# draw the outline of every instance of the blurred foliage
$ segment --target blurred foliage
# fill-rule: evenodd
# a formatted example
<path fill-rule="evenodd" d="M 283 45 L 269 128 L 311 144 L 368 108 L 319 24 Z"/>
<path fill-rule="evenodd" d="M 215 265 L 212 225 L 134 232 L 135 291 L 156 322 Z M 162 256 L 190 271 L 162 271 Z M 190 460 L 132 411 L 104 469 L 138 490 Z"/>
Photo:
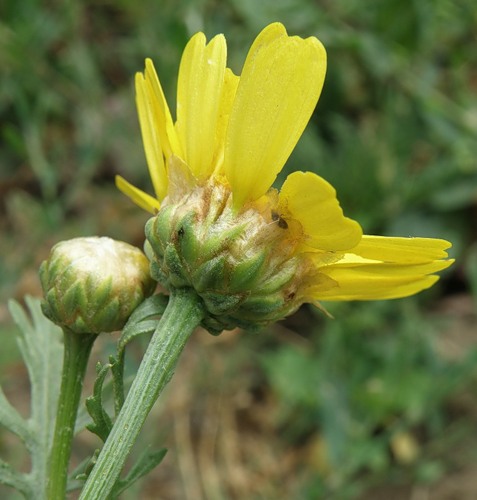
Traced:
<path fill-rule="evenodd" d="M 278 181 L 294 169 L 314 170 L 334 184 L 346 213 L 361 222 L 367 233 L 443 237 L 452 241 L 457 262 L 434 289 L 418 297 L 385 303 L 330 305 L 336 320 L 326 319 L 308 307 L 261 337 L 244 335 L 197 347 L 209 361 L 180 367 L 189 374 L 173 384 L 190 383 L 198 392 L 186 412 L 200 414 L 200 394 L 214 394 L 220 384 L 222 394 L 241 389 L 253 397 L 253 405 L 234 409 L 242 436 L 240 454 L 248 455 L 245 486 L 228 470 L 216 482 L 223 498 L 247 498 L 370 498 L 380 485 L 430 488 L 434 498 L 446 498 L 441 481 L 472 463 L 477 436 L 470 426 L 477 416 L 475 386 L 477 275 L 477 64 L 476 41 L 477 11 L 472 0 L 380 0 L 364 3 L 357 0 L 141 0 L 69 0 L 4 0 L 0 6 L 0 143 L 0 303 L 10 297 L 39 292 L 36 268 L 54 242 L 74 235 L 103 234 L 142 245 L 145 216 L 114 190 L 113 179 L 116 172 L 150 191 L 134 104 L 133 76 L 147 56 L 153 58 L 172 108 L 175 100 L 175 83 L 181 52 L 190 35 L 202 29 L 208 37 L 223 31 L 228 41 L 230 66 L 238 73 L 251 42 L 260 29 L 271 21 L 283 21 L 290 33 L 320 38 L 328 50 L 329 66 L 324 91 L 311 122 Z M 199 490 L 192 488 L 194 478 L 172 475 L 178 482 L 165 498 L 192 498 L 190 490 L 212 499 L 206 477 L 198 478 Z M 247 434 L 276 452 L 276 471 L 260 469 L 260 457 L 253 457 Z M 16 352 L 10 340 L 2 342 L 1 363 L 17 377 Z M 0 312 L 1 336 L 11 338 L 12 328 L 2 305 Z M 218 384 L 213 359 L 222 358 L 228 369 L 221 372 L 223 380 Z M 294 453 L 293 465 L 279 466 L 291 449 Z M 0 451 L 4 453 L 8 443 L 0 434 Z M 168 414 L 166 409 L 160 417 L 168 429 Z M 279 335 L 291 329 L 299 335 Z"/>

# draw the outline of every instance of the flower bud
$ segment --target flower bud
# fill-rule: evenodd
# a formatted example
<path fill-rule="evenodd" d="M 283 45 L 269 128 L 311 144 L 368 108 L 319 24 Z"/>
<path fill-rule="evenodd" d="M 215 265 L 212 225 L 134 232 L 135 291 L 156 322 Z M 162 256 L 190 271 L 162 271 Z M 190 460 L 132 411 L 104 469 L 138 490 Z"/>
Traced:
<path fill-rule="evenodd" d="M 52 248 L 49 258 L 42 263 L 40 269 L 40 278 L 44 294 L 42 308 L 45 315 L 55 323 L 78 333 L 94 333 L 109 332 L 122 329 L 130 315 L 139 304 L 154 291 L 156 284 L 149 274 L 149 261 L 139 249 L 128 244 L 105 237 L 83 237 L 60 242 Z"/>

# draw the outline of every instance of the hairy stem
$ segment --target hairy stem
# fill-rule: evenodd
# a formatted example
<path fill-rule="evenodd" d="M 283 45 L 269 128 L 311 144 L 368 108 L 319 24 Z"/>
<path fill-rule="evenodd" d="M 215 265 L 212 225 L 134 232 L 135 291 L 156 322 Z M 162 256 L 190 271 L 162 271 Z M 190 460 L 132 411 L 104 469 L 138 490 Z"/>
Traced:
<path fill-rule="evenodd" d="M 76 333 L 64 328 L 64 353 L 62 379 L 56 419 L 55 431 L 51 453 L 49 459 L 49 472 L 47 488 L 47 499 L 52 500 L 60 500 L 65 498 L 68 473 L 68 468 L 75 425 L 85 372 L 91 349 L 96 338 L 97 334 L 80 334 Z"/>
<path fill-rule="evenodd" d="M 122 470 L 127 457 L 153 405 L 173 374 L 175 366 L 187 340 L 203 318 L 204 314 L 200 299 L 191 289 L 181 289 L 173 292 L 168 305 L 152 337 L 137 374 L 116 421 L 80 496 L 80 500 L 93 500 L 109 497 Z"/>

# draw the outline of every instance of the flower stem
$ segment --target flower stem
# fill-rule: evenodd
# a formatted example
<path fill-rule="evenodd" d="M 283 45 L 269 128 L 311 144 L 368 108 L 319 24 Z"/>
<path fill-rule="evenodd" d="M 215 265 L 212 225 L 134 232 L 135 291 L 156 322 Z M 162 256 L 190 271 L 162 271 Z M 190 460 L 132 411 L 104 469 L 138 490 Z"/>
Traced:
<path fill-rule="evenodd" d="M 168 305 L 153 335 L 132 385 L 117 419 L 80 496 L 80 500 L 93 500 L 108 497 L 112 491 L 132 447 L 149 413 L 158 397 L 172 376 L 178 359 L 187 341 L 204 316 L 201 300 L 192 289 L 180 289 L 172 292 Z"/>
<path fill-rule="evenodd" d="M 68 467 L 78 408 L 87 364 L 92 347 L 97 335 L 93 334 L 77 334 L 64 327 L 64 350 L 62 380 L 58 404 L 52 450 L 49 459 L 49 472 L 47 490 L 47 499 L 52 500 L 57 500 L 65 498 L 68 473 Z"/>

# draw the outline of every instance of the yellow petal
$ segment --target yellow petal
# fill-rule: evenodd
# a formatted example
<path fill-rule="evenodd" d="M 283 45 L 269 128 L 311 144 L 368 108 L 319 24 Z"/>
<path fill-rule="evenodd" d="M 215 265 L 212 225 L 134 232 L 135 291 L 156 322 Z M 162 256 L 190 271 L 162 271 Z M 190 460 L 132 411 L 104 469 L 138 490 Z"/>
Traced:
<path fill-rule="evenodd" d="M 137 72 L 135 81 L 136 85 L 136 101 L 140 124 L 148 168 L 155 192 L 157 197 L 161 200 L 167 195 L 167 178 L 159 133 L 158 121 L 154 112 L 154 105 L 151 94 L 147 91 L 147 86 L 143 74 Z"/>
<path fill-rule="evenodd" d="M 449 267 L 454 261 L 446 258 L 447 254 L 444 250 L 451 245 L 446 241 L 426 238 L 392 238 L 368 236 L 363 236 L 362 242 L 351 252 L 344 254 L 338 262 L 327 265 L 325 261 L 320 261 L 319 255 L 309 254 L 319 272 L 316 283 L 309 290 L 310 295 L 316 300 L 372 300 L 398 298 L 414 294 L 431 286 L 438 280 L 438 276 L 432 274 Z M 336 282 L 337 286 L 333 288 L 320 286 L 321 273 Z"/>
<path fill-rule="evenodd" d="M 152 105 L 156 126 L 157 127 L 164 155 L 167 159 L 174 154 L 181 157 L 182 153 L 179 141 L 174 126 L 171 114 L 165 98 L 163 90 L 151 59 L 146 59 L 145 68 L 145 79 L 147 84 L 146 89 L 149 96 L 149 101 Z"/>
<path fill-rule="evenodd" d="M 288 35 L 285 26 L 281 23 L 275 22 L 268 25 L 261 31 L 252 44 L 249 50 L 248 57 L 252 54 L 254 54 L 259 51 L 262 46 L 268 45 L 278 38 L 288 37 Z"/>
<path fill-rule="evenodd" d="M 226 63 L 226 43 L 223 35 L 216 36 L 206 45 L 205 34 L 198 33 L 191 38 L 184 51 L 179 69 L 177 103 L 177 119 L 176 128 L 182 147 L 184 159 L 195 176 L 202 180 L 210 176 L 214 168 L 213 161 L 216 144 L 216 136 Z"/>
<path fill-rule="evenodd" d="M 241 206 L 245 201 L 258 199 L 268 190 L 291 153 L 311 116 L 320 95 L 326 70 L 326 53 L 321 43 L 315 38 L 302 39 L 298 37 L 289 37 L 282 25 L 276 23 L 269 26 L 259 34 L 248 54 L 239 83 L 230 117 L 226 140 L 224 160 L 224 170 L 233 192 L 235 206 Z"/>
<path fill-rule="evenodd" d="M 214 174 L 218 174 L 222 169 L 226 132 L 233 103 L 240 78 L 236 75 L 227 67 L 225 74 L 224 81 L 224 85 L 221 98 L 221 103 L 219 109 L 219 114 L 216 135 L 216 144 L 217 144 L 213 163 L 215 166 L 215 170 Z"/>
<path fill-rule="evenodd" d="M 156 214 L 160 207 L 160 202 L 155 198 L 144 192 L 131 184 L 122 177 L 118 175 L 115 178 L 117 188 L 127 196 L 137 205 L 141 208 L 153 214 Z"/>
<path fill-rule="evenodd" d="M 358 270 L 352 270 L 337 269 L 327 277 L 338 283 L 337 287 L 327 289 L 323 289 L 319 286 L 314 289 L 310 287 L 309 294 L 314 300 L 332 301 L 373 300 L 380 300 L 406 297 L 415 294 L 432 286 L 440 278 L 435 275 L 426 275 L 414 277 L 392 277 L 384 275 L 367 274 Z"/>
<path fill-rule="evenodd" d="M 356 246 L 362 237 L 362 231 L 360 225 L 354 220 L 345 217 L 336 197 L 336 191 L 328 182 L 312 172 L 295 172 L 288 176 L 280 191 L 278 209 L 282 218 L 286 219 L 289 217 L 300 222 L 304 233 L 304 243 L 310 247 L 326 251 L 339 251 L 348 250 Z"/>
<path fill-rule="evenodd" d="M 396 262 L 406 264 L 425 262 L 438 259 L 446 258 L 448 252 L 444 251 L 452 246 L 448 241 L 440 239 L 428 238 L 413 238 L 376 236 L 364 235 L 357 247 L 352 249 L 352 253 L 360 256 L 364 258 L 389 262 Z"/>

